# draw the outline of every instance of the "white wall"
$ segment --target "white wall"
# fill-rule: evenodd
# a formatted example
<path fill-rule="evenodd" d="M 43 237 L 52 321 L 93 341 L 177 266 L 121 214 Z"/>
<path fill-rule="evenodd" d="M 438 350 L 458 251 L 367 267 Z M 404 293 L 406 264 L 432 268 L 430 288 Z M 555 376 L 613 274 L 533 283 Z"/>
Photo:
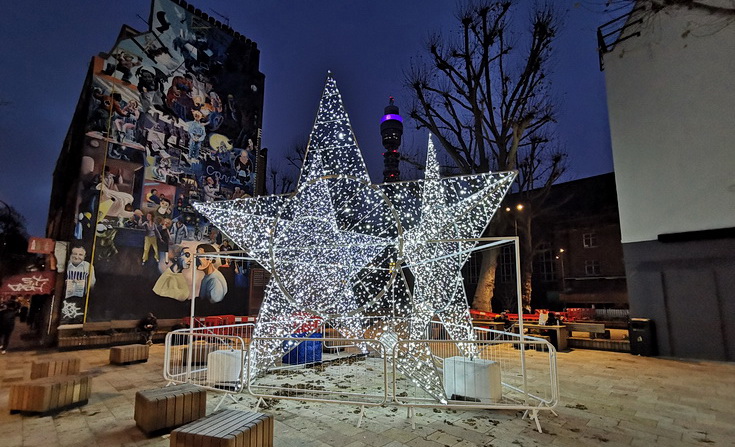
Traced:
<path fill-rule="evenodd" d="M 618 44 L 612 53 L 605 55 L 605 70 L 614 165 L 616 175 L 623 243 L 655 240 L 658 234 L 735 227 L 735 20 L 716 20 L 706 14 L 687 10 L 673 9 L 659 14 L 642 27 L 642 35 Z"/>

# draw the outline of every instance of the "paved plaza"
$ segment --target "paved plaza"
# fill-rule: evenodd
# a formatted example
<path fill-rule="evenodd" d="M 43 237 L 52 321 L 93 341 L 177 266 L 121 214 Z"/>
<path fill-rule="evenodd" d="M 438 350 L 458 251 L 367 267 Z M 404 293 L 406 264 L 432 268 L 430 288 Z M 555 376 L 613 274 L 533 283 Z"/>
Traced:
<path fill-rule="evenodd" d="M 367 408 L 361 427 L 357 428 L 359 409 L 353 406 L 307 403 L 295 401 L 277 401 L 265 411 L 275 417 L 275 445 L 279 447 L 304 446 L 324 447 L 397 446 L 532 446 L 536 445 L 579 446 L 585 445 L 632 446 L 735 445 L 735 364 L 640 357 L 628 354 L 578 349 L 557 354 L 561 396 L 556 416 L 546 412 L 541 414 L 542 433 L 538 433 L 532 421 L 521 419 L 521 413 L 512 411 L 416 409 L 416 428 L 412 429 L 404 409 L 389 407 Z M 14 351 L 0 357 L 0 446 L 169 446 L 168 436 L 146 437 L 135 425 L 133 418 L 135 391 L 166 385 L 162 375 L 164 351 L 163 345 L 153 345 L 148 363 L 123 366 L 109 365 L 107 348 L 68 352 Z M 87 405 L 44 417 L 8 414 L 7 403 L 10 384 L 29 379 L 31 360 L 39 356 L 50 357 L 79 356 L 83 369 L 93 376 L 92 395 Z M 226 408 L 253 409 L 257 399 L 240 394 L 238 404 L 226 401 Z M 208 413 L 212 411 L 222 395 L 209 392 Z"/>

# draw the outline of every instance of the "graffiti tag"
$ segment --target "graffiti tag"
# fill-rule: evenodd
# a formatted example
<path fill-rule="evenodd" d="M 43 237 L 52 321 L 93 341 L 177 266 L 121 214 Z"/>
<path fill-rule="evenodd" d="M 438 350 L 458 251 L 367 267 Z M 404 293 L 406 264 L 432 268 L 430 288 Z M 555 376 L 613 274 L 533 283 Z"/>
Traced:
<path fill-rule="evenodd" d="M 236 177 L 226 175 L 217 170 L 213 166 L 209 165 L 206 168 L 206 175 L 214 177 L 218 184 L 222 182 L 227 183 L 233 183 L 237 182 Z"/>
<path fill-rule="evenodd" d="M 30 277 L 23 277 L 20 283 L 10 284 L 7 285 L 12 291 L 17 292 L 41 292 L 44 290 L 44 286 L 49 280 L 49 278 L 45 278 L 41 276 L 34 276 Z"/>

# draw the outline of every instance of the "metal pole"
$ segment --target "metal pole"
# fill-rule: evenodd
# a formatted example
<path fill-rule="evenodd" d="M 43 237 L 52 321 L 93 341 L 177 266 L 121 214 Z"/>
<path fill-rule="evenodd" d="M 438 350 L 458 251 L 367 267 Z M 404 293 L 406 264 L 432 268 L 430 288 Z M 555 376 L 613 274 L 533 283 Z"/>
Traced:
<path fill-rule="evenodd" d="M 516 280 L 517 298 L 517 305 L 519 318 L 518 323 L 520 339 L 519 341 L 521 366 L 521 370 L 523 375 L 523 390 L 526 396 L 526 403 L 528 403 L 529 395 L 528 391 L 527 378 L 525 363 L 525 344 L 524 325 L 522 299 L 521 276 L 520 251 L 518 235 L 513 238 L 515 253 Z"/>
<path fill-rule="evenodd" d="M 190 267 L 192 271 L 191 280 L 191 293 L 190 316 L 189 324 L 190 324 L 188 335 L 187 364 L 186 380 L 189 381 L 191 373 L 193 350 L 193 330 L 195 326 L 194 320 L 195 308 L 195 288 L 196 270 L 197 272 L 196 263 L 198 257 L 196 252 L 193 257 L 193 263 Z"/>

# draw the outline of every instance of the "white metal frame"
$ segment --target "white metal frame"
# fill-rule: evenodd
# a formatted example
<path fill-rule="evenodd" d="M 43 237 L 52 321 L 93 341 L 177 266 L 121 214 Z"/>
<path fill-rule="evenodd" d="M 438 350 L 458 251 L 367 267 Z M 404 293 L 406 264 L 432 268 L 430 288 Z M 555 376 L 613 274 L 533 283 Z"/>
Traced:
<path fill-rule="evenodd" d="M 382 371 L 377 371 L 377 375 L 382 375 L 382 393 L 377 394 L 359 393 L 343 390 L 317 390 L 322 397 L 306 396 L 301 392 L 289 397 L 288 389 L 280 386 L 257 385 L 255 376 L 251 378 L 249 356 L 250 350 L 261 341 L 272 340 L 272 337 L 252 338 L 254 325 L 250 323 L 236 325 L 182 329 L 169 333 L 166 338 L 166 349 L 164 365 L 164 377 L 170 384 L 188 382 L 214 391 L 226 393 L 218 406 L 232 393 L 245 392 L 259 399 L 258 406 L 264 398 L 289 399 L 318 402 L 357 405 L 361 407 L 359 426 L 366 406 L 395 405 L 405 407 L 413 426 L 414 408 L 419 407 L 439 407 L 485 409 L 524 410 L 524 416 L 534 420 L 540 433 L 539 411 L 552 411 L 558 402 L 559 396 L 555 349 L 547 340 L 525 335 L 521 294 L 519 237 L 489 237 L 465 240 L 479 243 L 470 251 L 476 251 L 513 242 L 515 251 L 517 304 L 519 317 L 517 333 L 504 332 L 474 327 L 475 340 L 443 340 L 430 337 L 437 324 L 443 330 L 443 324 L 433 321 L 424 340 L 399 340 L 395 346 L 387 346 L 383 341 L 369 338 L 355 339 L 328 337 L 318 340 L 332 345 L 325 347 L 334 351 L 358 345 L 371 346 L 382 361 Z M 520 385 L 504 381 L 502 387 L 522 397 L 503 402 L 474 402 L 451 400 L 443 404 L 427 397 L 410 399 L 400 396 L 398 381 L 401 375 L 396 369 L 396 357 L 398 348 L 412 343 L 454 345 L 453 351 L 460 352 L 456 345 L 470 343 L 486 348 L 515 352 L 517 347 L 519 370 L 513 373 L 520 376 Z M 194 358 L 196 343 L 206 344 L 208 354 L 236 346 L 240 349 L 239 386 L 229 389 L 213 386 L 208 378 L 209 366 Z M 539 363 L 545 364 L 547 368 L 542 376 L 546 392 L 544 396 L 534 394 L 530 388 L 526 351 L 530 347 L 543 354 L 534 354 L 534 368 Z M 195 259 L 201 256 L 254 261 L 241 251 L 194 254 Z M 187 356 L 185 363 L 181 358 L 177 370 L 173 370 L 174 361 L 173 348 L 185 340 Z M 315 340 L 292 337 L 278 337 L 283 342 L 288 342 L 295 347 L 302 342 Z M 196 299 L 192 299 L 190 310 L 190 321 L 194 321 Z M 192 296 L 195 296 L 195 281 L 196 269 L 192 267 Z M 438 240 L 433 242 L 456 242 L 459 240 Z M 539 362 L 538 356 L 544 357 L 544 362 Z"/>

